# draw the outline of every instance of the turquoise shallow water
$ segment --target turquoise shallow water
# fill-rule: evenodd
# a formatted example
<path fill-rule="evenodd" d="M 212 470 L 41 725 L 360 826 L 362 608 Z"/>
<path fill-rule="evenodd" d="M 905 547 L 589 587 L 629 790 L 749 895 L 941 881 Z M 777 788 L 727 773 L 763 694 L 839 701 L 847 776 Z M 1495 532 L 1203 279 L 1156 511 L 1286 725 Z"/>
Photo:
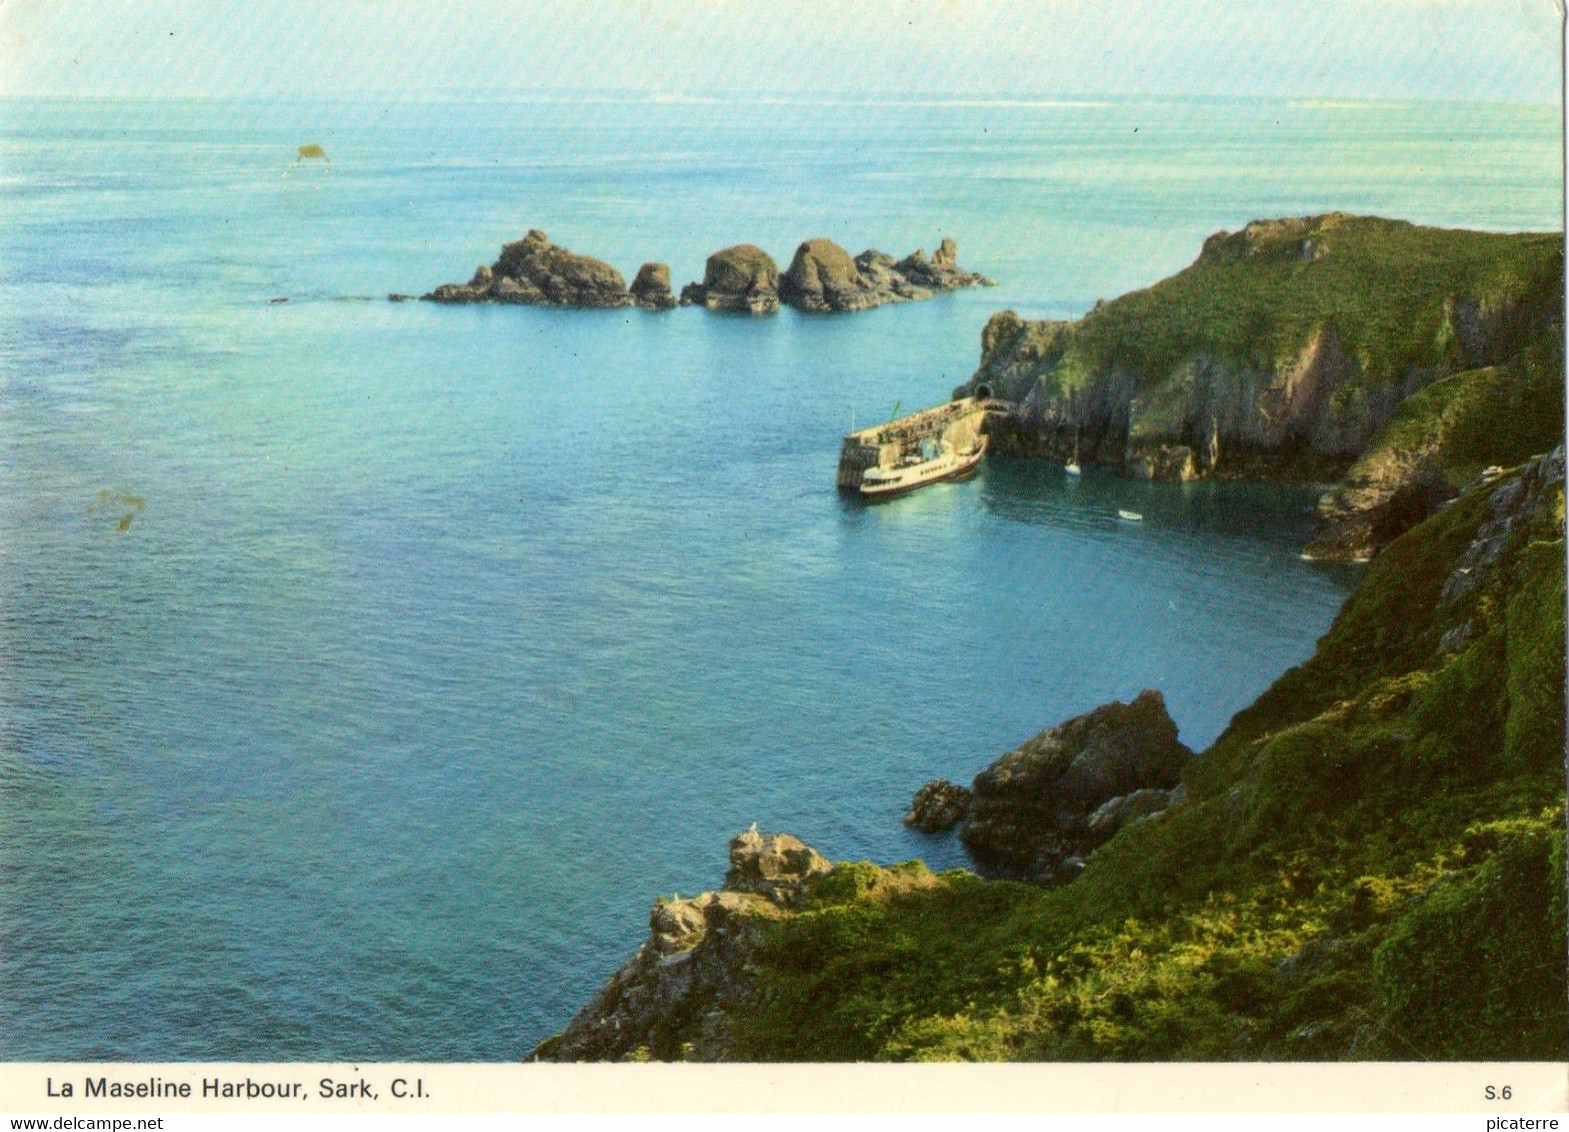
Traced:
<path fill-rule="evenodd" d="M 1283 669 L 1307 656 L 1357 575 L 1299 561 L 1312 493 L 1233 484 L 1151 485 L 993 458 L 976 479 L 864 509 L 832 488 L 839 437 L 854 420 L 939 400 L 975 367 L 980 329 L 994 309 L 1066 316 L 1181 267 L 1209 232 L 1261 216 L 1343 209 L 1494 228 L 1552 227 L 1559 213 L 1557 113 L 1516 108 L 1038 101 L 1001 105 L 562 104 L 8 103 L 0 141 L 0 1055 L 6 1058 L 507 1059 L 557 1029 L 640 940 L 653 897 L 717 884 L 728 837 L 749 824 L 794 831 L 833 857 L 964 863 L 955 842 L 909 834 L 898 821 L 914 788 L 937 774 L 962 780 L 1043 725 L 1150 685 L 1162 689 L 1188 743 L 1201 747 Z M 631 274 L 643 259 L 667 259 L 680 286 L 716 247 L 749 240 L 783 259 L 814 234 L 901 254 L 952 234 L 963 264 L 997 277 L 999 287 L 839 318 L 389 305 L 380 296 L 462 277 L 532 225 Z M 333 164 L 280 176 L 305 141 L 323 143 Z"/>

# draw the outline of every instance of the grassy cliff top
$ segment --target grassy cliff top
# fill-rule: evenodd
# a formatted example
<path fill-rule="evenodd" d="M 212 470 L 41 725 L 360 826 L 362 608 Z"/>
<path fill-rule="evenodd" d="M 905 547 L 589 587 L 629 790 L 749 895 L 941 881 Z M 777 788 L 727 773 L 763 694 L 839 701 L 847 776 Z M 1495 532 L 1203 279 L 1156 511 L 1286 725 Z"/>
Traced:
<path fill-rule="evenodd" d="M 1235 234 L 1211 236 L 1195 264 L 1154 287 L 1126 295 L 1091 314 L 1081 323 L 1080 348 L 1092 364 L 1118 364 L 1144 372 L 1163 372 L 1193 352 L 1207 351 L 1229 361 L 1268 367 L 1295 357 L 1315 333 L 1332 326 L 1345 353 L 1360 358 L 1369 381 L 1394 380 L 1408 366 L 1467 364 L 1451 303 L 1456 298 L 1476 303 L 1478 319 L 1508 308 L 1542 303 L 1561 293 L 1563 243 L 1561 234 L 1498 234 L 1422 227 L 1399 221 L 1332 214 L 1295 221 L 1259 221 Z"/>
<path fill-rule="evenodd" d="M 737 1023 L 742 1057 L 762 1059 L 1034 1059 L 1505 1058 L 1561 1060 L 1569 1051 L 1566 1027 L 1564 841 L 1564 500 L 1561 456 L 1478 486 L 1385 550 L 1309 661 L 1286 674 L 1187 771 L 1187 799 L 1158 818 L 1131 825 L 1099 851 L 1078 881 L 1051 892 L 957 873 L 871 901 L 859 894 L 879 887 L 874 865 L 841 865 L 807 911 L 780 925 L 758 957 L 762 995 Z"/>
<path fill-rule="evenodd" d="M 1334 214 L 1297 219 L 1256 221 L 1240 231 L 1210 236 L 1194 264 L 1155 285 L 1101 304 L 1073 325 L 1069 342 L 1041 324 L 1025 324 L 1038 356 L 1063 363 L 1055 372 L 1065 392 L 1113 369 L 1153 380 L 1196 356 L 1261 370 L 1289 365 L 1320 332 L 1333 332 L 1342 353 L 1359 361 L 1369 384 L 1396 380 L 1412 367 L 1469 368 L 1509 356 L 1527 343 L 1522 327 L 1560 306 L 1563 280 L 1562 233 L 1503 234 L 1424 227 L 1402 221 Z M 1028 341 L 998 342 L 997 356 Z"/>

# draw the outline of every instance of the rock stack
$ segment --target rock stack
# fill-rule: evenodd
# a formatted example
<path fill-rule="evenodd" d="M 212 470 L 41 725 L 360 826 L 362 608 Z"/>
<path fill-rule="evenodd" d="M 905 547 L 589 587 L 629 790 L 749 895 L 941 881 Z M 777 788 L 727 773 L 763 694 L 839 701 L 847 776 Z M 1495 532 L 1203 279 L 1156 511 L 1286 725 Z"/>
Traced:
<path fill-rule="evenodd" d="M 991 285 L 989 278 L 957 268 L 957 248 L 951 239 L 943 238 L 936 254 L 929 260 L 921 249 L 900 260 L 871 248 L 852 258 L 841 246 L 822 238 L 802 242 L 780 284 L 780 298 L 791 306 L 807 312 L 855 311 L 897 302 L 916 301 L 933 297 L 937 293 L 975 285 Z"/>
<path fill-rule="evenodd" d="M 681 292 L 678 305 L 699 305 L 711 310 L 764 314 L 776 313 L 782 302 L 808 312 L 850 311 L 925 298 L 960 287 L 992 284 L 986 277 L 959 269 L 953 240 L 945 238 L 930 260 L 919 250 L 899 261 L 872 248 L 852 259 L 843 248 L 821 237 L 800 244 L 788 271 L 782 275 L 769 253 L 751 244 L 734 245 L 708 257 L 702 282 L 688 283 Z M 444 283 L 420 298 L 440 303 L 505 303 L 576 308 L 611 308 L 635 305 L 652 310 L 667 310 L 677 305 L 667 263 L 643 263 L 629 289 L 620 273 L 608 263 L 553 245 L 543 231 L 533 229 L 522 240 L 504 245 L 500 257 L 492 264 L 479 266 L 467 283 Z M 410 297 L 394 292 L 388 298 L 398 302 Z"/>
<path fill-rule="evenodd" d="M 681 290 L 681 305 L 701 305 L 711 310 L 745 312 L 757 314 L 775 313 L 779 308 L 779 274 L 776 262 L 768 253 L 753 245 L 743 244 L 723 249 L 707 258 L 703 283 L 690 283 Z"/>
<path fill-rule="evenodd" d="M 426 300 L 445 303 L 505 303 L 580 308 L 618 308 L 635 304 L 662 310 L 674 305 L 670 297 L 668 265 L 649 263 L 642 267 L 630 292 L 620 272 L 606 262 L 553 245 L 544 232 L 534 228 L 522 240 L 504 245 L 498 259 L 493 264 L 479 266 L 467 284 L 447 283 L 420 297 Z"/>

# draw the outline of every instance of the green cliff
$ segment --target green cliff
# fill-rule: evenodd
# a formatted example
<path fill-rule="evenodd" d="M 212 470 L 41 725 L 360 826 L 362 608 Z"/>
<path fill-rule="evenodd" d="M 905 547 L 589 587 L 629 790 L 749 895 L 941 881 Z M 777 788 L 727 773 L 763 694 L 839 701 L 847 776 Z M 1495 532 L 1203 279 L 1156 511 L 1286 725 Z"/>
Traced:
<path fill-rule="evenodd" d="M 540 1056 L 773 1060 L 990 1059 L 1564 1059 L 1569 1053 L 1565 923 L 1565 613 L 1564 470 L 1562 445 L 1550 456 L 1473 480 L 1454 501 L 1386 547 L 1307 663 L 1286 673 L 1207 750 L 1187 762 L 1170 806 L 1118 830 L 1073 881 L 1052 889 L 907 866 L 825 865 L 787 840 L 736 839 L 731 862 L 769 850 L 786 877 L 761 886 L 737 865 L 726 893 L 655 910 L 650 943 L 568 1030 L 576 1045 L 547 1041 Z"/>
<path fill-rule="evenodd" d="M 1430 419 L 1433 403 L 1407 408 L 1412 396 L 1459 374 L 1504 367 L 1533 420 L 1555 429 L 1562 416 L 1562 364 L 1551 348 L 1562 335 L 1563 241 L 1560 233 L 1502 234 L 1440 229 L 1339 213 L 1298 219 L 1258 221 L 1207 240 L 1193 265 L 1151 287 L 1102 303 L 1077 322 L 1026 321 L 1007 311 L 994 316 L 983 333 L 981 366 L 957 394 L 985 393 L 1019 403 L 1018 413 L 998 427 L 992 450 L 1079 457 L 1154 478 L 1257 474 L 1336 479 L 1379 443 L 1383 431 L 1404 416 Z M 1405 459 L 1384 460 L 1324 510 L 1323 556 L 1364 557 L 1427 511 L 1421 504 L 1453 495 L 1453 480 L 1424 457 L 1411 464 L 1411 477 L 1386 474 L 1408 469 Z M 1471 418 L 1465 455 L 1450 463 L 1509 464 L 1523 455 L 1508 423 Z"/>

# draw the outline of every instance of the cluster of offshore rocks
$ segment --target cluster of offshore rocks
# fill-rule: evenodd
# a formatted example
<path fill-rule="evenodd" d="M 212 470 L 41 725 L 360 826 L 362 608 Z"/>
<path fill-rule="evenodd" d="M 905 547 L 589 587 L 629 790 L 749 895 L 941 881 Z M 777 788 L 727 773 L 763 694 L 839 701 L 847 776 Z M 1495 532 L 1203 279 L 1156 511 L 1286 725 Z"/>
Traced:
<path fill-rule="evenodd" d="M 480 266 L 468 283 L 446 283 L 420 298 L 443 303 L 505 303 L 581 308 L 641 307 L 658 311 L 681 305 L 700 305 L 712 310 L 773 314 L 782 303 L 809 312 L 855 311 L 897 302 L 917 301 L 963 287 L 993 284 L 988 278 L 959 268 L 955 243 L 946 237 L 929 259 L 923 249 L 897 260 L 872 248 L 854 257 L 826 238 L 809 240 L 798 246 L 789 269 L 782 273 L 769 253 L 748 243 L 727 248 L 708 257 L 703 281 L 686 284 L 678 300 L 672 291 L 670 267 L 662 263 L 644 263 L 629 288 L 618 270 L 603 261 L 556 246 L 540 230 L 531 230 L 524 239 L 505 245 L 494 264 Z"/>
<path fill-rule="evenodd" d="M 1194 753 L 1177 739 L 1177 730 L 1158 691 L 1144 690 L 1130 703 L 1112 702 L 1047 729 L 981 771 L 968 789 L 942 779 L 926 784 L 916 794 L 905 824 L 926 832 L 940 832 L 962 822 L 959 835 L 970 856 L 985 870 L 1057 885 L 1075 877 L 1093 851 L 1127 824 L 1155 815 L 1180 798 L 1182 770 Z"/>

